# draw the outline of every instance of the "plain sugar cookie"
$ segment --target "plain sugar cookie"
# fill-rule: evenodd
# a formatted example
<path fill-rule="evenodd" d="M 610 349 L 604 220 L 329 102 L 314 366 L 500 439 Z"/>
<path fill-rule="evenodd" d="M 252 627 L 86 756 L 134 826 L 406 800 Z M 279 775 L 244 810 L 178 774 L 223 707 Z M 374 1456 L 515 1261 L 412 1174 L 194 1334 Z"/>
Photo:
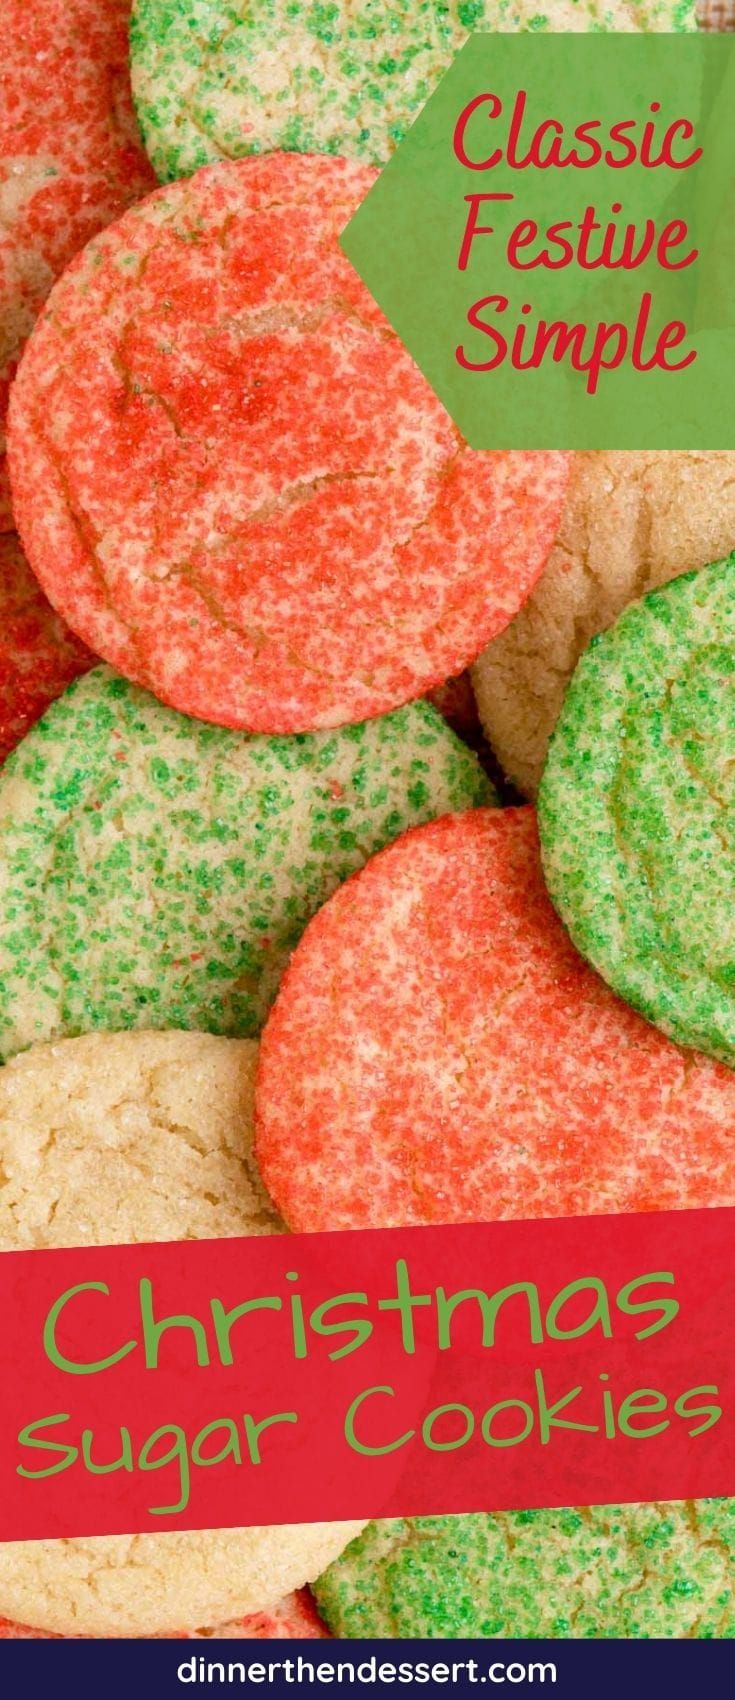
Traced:
<path fill-rule="evenodd" d="M 277 154 L 213 166 L 148 198 L 84 250 L 55 288 L 24 354 L 11 402 L 10 455 L 16 517 L 29 560 L 54 606 L 97 654 L 181 712 L 234 728 L 285 734 L 361 721 L 411 700 L 460 671 L 512 617 L 540 575 L 556 534 L 568 477 L 568 454 L 471 451 L 342 252 L 338 236 L 375 179 L 368 167 L 324 157 Z"/>
<path fill-rule="evenodd" d="M 596 451 L 577 454 L 558 538 L 540 581 L 509 627 L 489 645 L 472 670 L 473 683 L 485 732 L 506 774 L 526 796 L 536 796 L 550 736 L 575 664 L 590 639 L 611 624 L 630 601 L 688 569 L 697 568 L 729 552 L 735 544 L 735 452 L 660 451 Z"/>
<path fill-rule="evenodd" d="M 288 1596 L 267 1610 L 222 1625 L 212 1629 L 182 1631 L 180 1636 L 168 1636 L 165 1638 L 206 1639 L 310 1639 L 329 1638 L 329 1632 L 319 1618 L 312 1598 L 306 1589 Z M 0 1639 L 23 1639 L 56 1638 L 51 1632 L 41 1631 L 0 1618 Z"/>
<path fill-rule="evenodd" d="M 155 181 L 137 133 L 129 84 L 127 29 L 130 0 L 0 0 L 0 528 L 13 526 L 5 460 L 4 427 L 9 388 L 21 347 L 55 278 L 83 244 L 133 202 L 150 191 Z"/>
<path fill-rule="evenodd" d="M 381 846 L 418 821 L 490 800 L 494 793 L 478 762 L 432 707 L 423 702 L 342 731 L 276 739 L 236 734 L 179 716 L 105 668 L 96 668 L 69 688 L 13 753 L 0 774 L 0 1056 L 7 1057 L 38 1041 L 101 1029 L 140 1027 L 198 1028 L 235 1037 L 257 1034 L 275 993 L 281 972 L 308 919 L 339 883 Z"/>
<path fill-rule="evenodd" d="M 290 962 L 263 1037 L 258 1075 L 256 1153 L 268 1192 L 292 1229 L 300 1232 L 735 1205 L 735 1075 L 723 1066 L 683 1053 L 616 998 L 578 955 L 548 901 L 540 871 L 534 813 L 527 809 L 473 810 L 412 831 L 375 858 L 340 889 L 312 921 Z"/>
<path fill-rule="evenodd" d="M 96 1035 L 36 1048 L 0 1071 L 0 1249 L 8 1250 L 266 1234 L 283 1230 L 260 1182 L 252 1155 L 252 1098 L 256 1045 L 201 1034 L 144 1032 Z M 5 1617 L 64 1635 L 144 1635 L 212 1625 L 267 1608 L 318 1574 L 360 1529 L 360 1522 L 0 1543 L 0 1611 Z"/>
<path fill-rule="evenodd" d="M 694 573 L 685 575 L 629 607 L 610 630 L 593 642 L 577 666 L 551 743 L 539 797 L 539 820 L 544 871 L 549 893 L 575 944 L 617 993 L 673 1039 L 735 1065 L 735 554 Z"/>
<path fill-rule="evenodd" d="M 135 0 L 131 28 L 131 52 L 134 95 L 148 151 L 161 180 L 184 176 L 210 161 L 277 149 L 345 155 L 381 166 L 398 145 L 471 31 L 668 31 L 695 28 L 695 0 L 425 0 L 397 0 L 377 10 L 373 0 L 315 4 L 310 0 L 259 0 L 257 5 L 234 7 L 231 0 Z"/>

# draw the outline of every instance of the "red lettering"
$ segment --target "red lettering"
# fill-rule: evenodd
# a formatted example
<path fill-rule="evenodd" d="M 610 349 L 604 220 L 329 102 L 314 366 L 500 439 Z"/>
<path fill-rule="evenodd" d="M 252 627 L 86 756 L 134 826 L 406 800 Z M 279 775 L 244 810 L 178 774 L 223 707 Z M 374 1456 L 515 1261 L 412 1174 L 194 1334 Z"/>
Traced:
<path fill-rule="evenodd" d="M 590 244 L 592 236 L 601 230 L 602 226 L 595 216 L 595 208 L 588 205 L 579 224 L 580 238 L 577 249 L 577 259 L 581 268 L 586 270 L 594 269 L 596 262 L 590 259 Z"/>
<path fill-rule="evenodd" d="M 673 151 L 673 143 L 678 133 L 687 141 L 694 138 L 694 127 L 688 119 L 681 118 L 673 121 L 666 130 L 659 153 L 654 153 L 656 134 L 655 121 L 648 121 L 644 127 L 640 153 L 641 164 L 648 169 L 654 169 L 662 165 L 677 170 L 686 169 L 702 157 L 702 149 L 698 148 L 682 160 L 676 160 Z M 652 102 L 650 109 L 652 113 L 660 112 L 660 102 Z"/>
<path fill-rule="evenodd" d="M 618 368 L 624 360 L 627 348 L 627 332 L 624 326 L 618 322 L 608 324 L 601 322 L 597 328 L 593 343 L 589 361 L 581 363 L 580 369 L 587 372 L 587 392 L 593 396 L 597 391 L 600 375 L 603 370 L 613 370 Z M 608 358 L 606 354 L 607 343 L 612 339 L 614 343 L 614 351 Z"/>
<path fill-rule="evenodd" d="M 600 163 L 602 156 L 602 148 L 598 139 L 589 133 L 601 127 L 601 120 L 589 120 L 578 126 L 575 130 L 575 140 L 586 145 L 589 151 L 587 158 L 582 157 L 577 149 L 569 156 L 569 162 L 581 169 L 589 169 Z"/>
<path fill-rule="evenodd" d="M 470 326 L 494 340 L 496 352 L 490 359 L 484 362 L 474 362 L 469 359 L 462 345 L 458 346 L 455 353 L 458 364 L 466 371 L 492 371 L 503 362 L 508 351 L 506 339 L 493 326 L 486 323 L 481 316 L 481 311 L 490 306 L 495 307 L 499 314 L 507 310 L 509 303 L 507 297 L 492 295 L 483 298 L 472 305 L 468 310 L 467 319 Z"/>
<path fill-rule="evenodd" d="M 513 230 L 508 240 L 507 253 L 508 263 L 515 269 L 522 271 L 532 269 L 540 263 L 539 258 L 523 262 L 519 257 L 519 250 L 528 246 L 539 235 L 538 223 L 531 219 L 525 219 Z"/>
<path fill-rule="evenodd" d="M 685 170 L 700 160 L 703 154 L 703 149 L 698 147 L 683 159 L 677 160 L 673 153 L 673 141 L 678 132 L 686 140 L 692 140 L 695 135 L 694 127 L 689 120 L 681 118 L 675 121 L 668 129 L 663 141 L 661 154 L 656 164 L 662 163 L 675 170 Z"/>
<path fill-rule="evenodd" d="M 608 270 L 622 269 L 627 270 L 635 269 L 645 262 L 652 250 L 656 235 L 655 221 L 649 218 L 645 222 L 638 246 L 636 246 L 637 233 L 636 226 L 632 224 L 626 225 L 622 233 L 621 249 L 616 258 L 615 243 L 618 232 L 615 222 L 608 223 L 604 231 L 599 257 L 589 261 L 587 269 L 596 269 L 602 267 Z M 622 210 L 620 203 L 614 203 L 611 211 L 618 213 Z M 583 267 L 585 263 L 580 257 L 580 263 Z"/>
<path fill-rule="evenodd" d="M 617 122 L 610 128 L 610 138 L 612 143 L 619 144 L 623 150 L 622 156 L 617 156 L 611 148 L 607 149 L 604 156 L 606 164 L 615 169 L 622 169 L 635 162 L 637 155 L 635 143 L 624 132 L 635 130 L 636 124 L 634 119 Z"/>
<path fill-rule="evenodd" d="M 652 305 L 652 295 L 647 291 L 642 299 L 632 344 L 631 359 L 634 369 L 644 373 L 658 367 L 666 371 L 677 371 L 688 367 L 696 358 L 696 351 L 692 350 L 681 361 L 670 364 L 665 359 L 666 350 L 680 346 L 686 334 L 686 327 L 682 321 L 672 321 L 663 328 L 656 341 L 652 355 L 647 359 L 645 355 L 645 345 Z"/>
<path fill-rule="evenodd" d="M 561 155 L 561 146 L 564 134 L 563 127 L 559 120 L 551 118 L 544 121 L 534 133 L 528 162 L 542 170 L 564 166 L 568 161 Z M 551 138 L 547 154 L 542 154 L 543 144 L 547 141 L 547 137 Z"/>
<path fill-rule="evenodd" d="M 606 148 L 597 133 L 603 128 L 601 119 L 589 119 L 578 124 L 572 133 L 576 147 L 565 149 L 564 125 L 557 117 L 545 117 L 535 125 L 527 142 L 524 133 L 527 118 L 528 94 L 523 88 L 516 93 L 509 122 L 506 151 L 500 145 L 484 157 L 474 158 L 469 150 L 468 130 L 473 117 L 482 110 L 491 121 L 503 115 L 503 103 L 495 93 L 479 93 L 463 108 L 455 126 L 453 144 L 455 156 L 463 166 L 474 171 L 491 169 L 505 160 L 513 170 L 564 168 L 589 169 L 603 161 L 613 169 L 620 170 L 638 162 L 647 170 L 663 166 L 679 171 L 689 168 L 702 158 L 703 148 L 681 149 L 676 143 L 687 144 L 695 138 L 695 127 L 689 119 L 680 116 L 668 123 L 659 142 L 657 117 L 661 109 L 660 102 L 650 102 L 651 117 L 641 126 L 639 119 L 630 118 L 617 121 L 610 126 Z"/>
<path fill-rule="evenodd" d="M 574 246 L 561 232 L 573 229 L 571 221 L 560 221 L 550 226 L 547 233 L 547 238 L 549 245 L 558 247 L 561 251 L 561 257 L 554 261 L 547 250 L 547 257 L 544 262 L 549 270 L 562 269 L 574 260 Z"/>
<path fill-rule="evenodd" d="M 470 170 L 482 170 L 489 169 L 498 164 L 503 157 L 501 149 L 497 149 L 483 160 L 474 160 L 468 155 L 465 144 L 466 133 L 470 120 L 481 107 L 488 105 L 491 109 L 489 116 L 492 120 L 502 113 L 502 103 L 497 96 L 491 93 L 483 93 L 474 97 L 462 111 L 455 127 L 453 141 L 453 147 L 455 155 L 461 164 Z"/>
<path fill-rule="evenodd" d="M 527 98 L 525 91 L 520 91 L 514 103 L 509 132 L 507 159 L 510 166 L 515 169 L 522 169 L 530 163 L 530 159 L 519 160 L 518 151 Z"/>
<path fill-rule="evenodd" d="M 659 237 L 656 253 L 658 261 L 662 268 L 669 271 L 683 269 L 696 261 L 699 256 L 699 250 L 695 248 L 690 249 L 689 253 L 677 260 L 673 260 L 668 257 L 668 250 L 675 247 L 688 238 L 688 228 L 685 222 L 677 219 L 669 222 L 664 228 Z"/>
<path fill-rule="evenodd" d="M 487 192 L 467 195 L 463 198 L 470 206 L 457 264 L 459 271 L 466 271 L 475 236 L 494 234 L 494 226 L 484 226 L 477 224 L 482 203 L 490 201 L 512 201 L 515 197 L 510 193 Z"/>
<path fill-rule="evenodd" d="M 559 366 L 566 359 L 574 372 L 586 375 L 585 391 L 592 396 L 597 393 L 602 372 L 618 369 L 627 359 L 634 370 L 644 373 L 657 369 L 668 372 L 684 370 L 698 357 L 693 349 L 677 360 L 668 358 L 684 341 L 688 331 L 683 321 L 670 321 L 656 334 L 650 326 L 653 302 L 650 291 L 642 296 L 632 333 L 625 323 L 600 321 L 595 326 L 580 322 L 570 324 L 563 320 L 547 321 L 541 318 L 533 328 L 525 317 L 533 312 L 530 303 L 523 303 L 519 313 L 524 316 L 516 325 L 510 341 L 482 316 L 491 307 L 496 314 L 505 313 L 509 306 L 508 298 L 499 295 L 485 296 L 469 309 L 467 319 L 471 327 L 491 339 L 495 352 L 486 360 L 472 360 L 461 344 L 455 351 L 458 364 L 468 372 L 492 372 L 508 358 L 512 367 L 519 372 L 539 369 L 547 358 Z"/>

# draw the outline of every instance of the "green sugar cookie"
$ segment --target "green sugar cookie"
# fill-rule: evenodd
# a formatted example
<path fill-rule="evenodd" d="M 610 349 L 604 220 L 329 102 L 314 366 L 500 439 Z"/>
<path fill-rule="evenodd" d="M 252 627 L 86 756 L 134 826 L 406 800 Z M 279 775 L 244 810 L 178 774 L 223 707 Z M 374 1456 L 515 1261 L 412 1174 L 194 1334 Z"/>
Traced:
<path fill-rule="evenodd" d="M 608 632 L 592 642 L 575 670 L 551 744 L 539 798 L 539 821 L 544 871 L 550 895 L 575 944 L 617 993 L 678 1043 L 735 1065 L 735 553 L 724 560 L 681 577 L 631 606 Z"/>
<path fill-rule="evenodd" d="M 321 1612 L 334 1635 L 351 1638 L 434 1639 L 489 1638 L 735 1638 L 735 1499 L 562 1510 L 536 1510 L 490 1515 L 445 1516 L 371 1523 L 316 1583 L 315 1592 Z"/>
<path fill-rule="evenodd" d="M 257 6 L 242 7 L 233 0 L 135 0 L 131 26 L 132 81 L 138 114 L 150 158 L 162 182 L 184 176 L 210 161 L 274 149 L 341 154 L 379 165 L 387 161 L 471 31 L 669 31 L 695 28 L 695 0 L 454 0 L 394 0 L 389 6 L 376 6 L 375 0 L 354 0 L 348 7 L 333 0 L 260 0 Z"/>
<path fill-rule="evenodd" d="M 256 1034 L 275 994 L 282 967 L 310 917 L 340 883 L 376 850 L 417 822 L 492 799 L 492 790 L 477 760 L 424 702 L 341 731 L 277 738 L 237 734 L 183 717 L 102 666 L 74 683 L 15 750 L 0 772 L 0 1057 L 5 1059 L 35 1042 L 92 1031 L 140 1027 L 201 1029 L 231 1037 Z"/>

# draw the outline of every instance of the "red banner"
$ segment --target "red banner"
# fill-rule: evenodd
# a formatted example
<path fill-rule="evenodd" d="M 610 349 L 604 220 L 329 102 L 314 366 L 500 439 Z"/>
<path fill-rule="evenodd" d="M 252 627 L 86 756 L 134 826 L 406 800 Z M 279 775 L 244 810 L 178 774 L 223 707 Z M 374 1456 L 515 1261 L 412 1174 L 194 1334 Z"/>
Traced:
<path fill-rule="evenodd" d="M 0 1539 L 15 1539 L 735 1494 L 735 1209 L 1 1254 Z"/>

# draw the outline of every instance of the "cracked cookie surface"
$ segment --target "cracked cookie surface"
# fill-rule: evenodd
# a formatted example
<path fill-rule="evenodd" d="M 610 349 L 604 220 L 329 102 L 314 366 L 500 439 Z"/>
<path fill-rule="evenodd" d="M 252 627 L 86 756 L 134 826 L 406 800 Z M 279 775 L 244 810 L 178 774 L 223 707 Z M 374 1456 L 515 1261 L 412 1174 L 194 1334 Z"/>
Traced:
<path fill-rule="evenodd" d="M 148 151 L 161 180 L 183 176 L 211 161 L 275 149 L 340 154 L 380 165 L 391 155 L 472 31 L 666 31 L 695 28 L 694 0 L 537 0 L 393 0 L 377 7 L 374 0 L 260 0 L 256 7 L 237 0 L 135 0 L 131 27 L 132 83 Z"/>
<path fill-rule="evenodd" d="M 306 1590 L 289 1595 L 267 1610 L 211 1628 L 181 1631 L 181 1637 L 169 1631 L 170 1638 L 207 1639 L 308 1639 L 329 1638 L 329 1633 L 319 1618 L 311 1597 Z M 0 1639 L 26 1639 L 55 1638 L 52 1632 L 38 1630 L 0 1617 Z"/>
<path fill-rule="evenodd" d="M 33 1049 L 0 1071 L 0 1247 L 5 1250 L 211 1238 L 283 1232 L 262 1186 L 252 1155 L 253 1081 L 257 1048 L 254 1043 L 183 1032 L 100 1033 Z M 0 1548 L 0 1611 L 6 1617 L 63 1635 L 142 1635 L 210 1625 L 270 1606 L 317 1574 L 361 1527 L 358 1522 L 1 1543 Z"/>
<path fill-rule="evenodd" d="M 417 829 L 380 854 L 341 888 L 312 921 L 290 962 L 262 1039 L 256 1097 L 256 1153 L 266 1186 L 290 1228 L 299 1232 L 735 1205 L 735 1076 L 722 1065 L 682 1052 L 615 997 L 573 948 L 546 895 L 540 869 L 533 809 L 473 810 Z"/>
<path fill-rule="evenodd" d="M 235 1037 L 254 1035 L 261 1025 L 290 952 L 315 909 L 375 850 L 418 821 L 492 800 L 492 789 L 478 762 L 431 707 L 423 702 L 343 731 L 279 739 L 251 738 L 184 718 L 108 670 L 98 667 L 70 687 L 9 757 L 0 775 L 0 1056 L 7 1057 L 37 1041 L 100 1029 L 151 1027 L 201 1028 Z"/>
<path fill-rule="evenodd" d="M 21 347 L 55 278 L 83 244 L 129 205 L 154 187 L 155 179 L 138 136 L 129 83 L 127 29 L 130 0 L 23 0 L 0 0 L 0 499 L 0 527 L 13 527 L 4 450 L 4 426 L 9 390 Z"/>
<path fill-rule="evenodd" d="M 568 475 L 565 453 L 479 453 L 469 449 L 339 248 L 339 233 L 375 178 L 369 168 L 323 157 L 281 154 L 214 166 L 147 199 L 86 248 L 55 288 L 25 352 L 11 403 L 10 457 L 16 517 L 29 560 L 54 606 L 96 653 L 182 712 L 230 727 L 281 733 L 351 723 L 390 709 L 460 671 L 511 618 L 539 576 L 556 533 Z"/>
<path fill-rule="evenodd" d="M 539 583 L 512 622 L 488 647 L 472 668 L 473 685 L 484 730 L 507 776 L 528 798 L 536 796 L 549 742 L 573 668 L 590 639 L 610 625 L 630 601 L 690 569 L 698 568 L 729 552 L 735 543 L 735 453 L 696 451 L 590 451 L 576 455 L 559 533 Z"/>
<path fill-rule="evenodd" d="M 706 1638 L 735 1636 L 733 1577 L 735 1566 L 735 1499 L 477 1515 L 432 1517 L 371 1523 L 316 1584 L 317 1601 L 334 1634 L 351 1638 L 612 1638 Z"/>
<path fill-rule="evenodd" d="M 578 948 L 620 995 L 675 1040 L 735 1065 L 735 650 L 735 555 L 682 577 L 631 605 L 608 632 L 594 640 L 577 666 L 552 740 L 539 796 L 539 814 L 544 870 L 551 897 Z"/>

